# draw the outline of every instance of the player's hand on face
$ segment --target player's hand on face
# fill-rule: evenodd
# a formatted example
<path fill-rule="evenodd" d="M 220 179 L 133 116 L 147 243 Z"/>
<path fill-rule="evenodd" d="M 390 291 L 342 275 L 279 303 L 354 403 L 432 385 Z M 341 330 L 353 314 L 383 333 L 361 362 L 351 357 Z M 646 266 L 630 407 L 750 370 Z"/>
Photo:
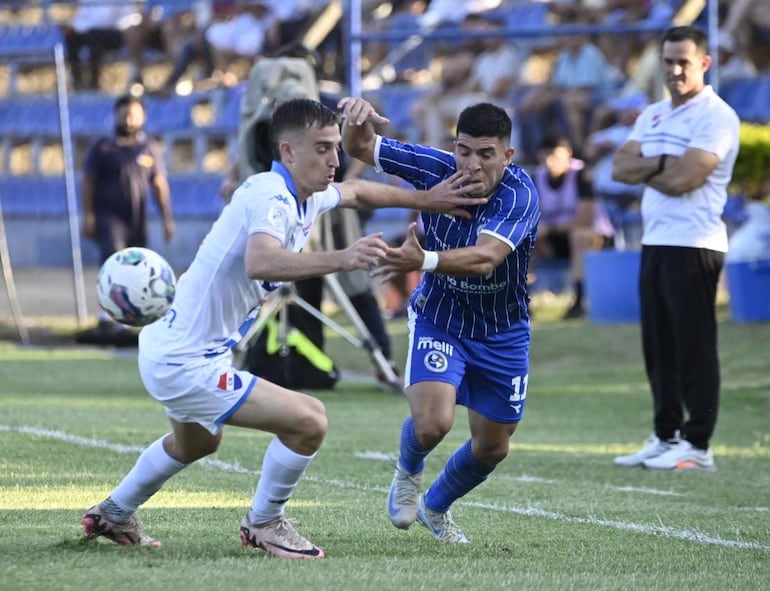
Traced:
<path fill-rule="evenodd" d="M 344 97 L 338 103 L 338 108 L 342 110 L 343 117 L 349 125 L 358 126 L 362 125 L 367 122 L 375 124 L 387 124 L 390 120 L 378 113 L 369 102 L 361 98 L 353 97 Z"/>
<path fill-rule="evenodd" d="M 420 244 L 417 234 L 417 223 L 414 222 L 409 225 L 405 241 L 398 248 L 388 248 L 387 255 L 380 266 L 371 273 L 371 277 L 380 277 L 384 283 L 394 278 L 398 275 L 421 269 L 425 255 L 423 249 Z"/>
<path fill-rule="evenodd" d="M 359 238 L 355 243 L 343 250 L 343 270 L 368 269 L 377 266 L 386 257 L 388 249 L 388 245 L 382 238 L 382 233 L 379 232 Z"/>
<path fill-rule="evenodd" d="M 472 218 L 472 214 L 462 207 L 481 205 L 488 202 L 488 197 L 469 197 L 469 195 L 483 188 L 483 183 L 477 181 L 470 184 L 468 172 L 458 171 L 456 173 L 426 191 L 424 201 L 421 201 L 419 209 L 441 213 L 446 213 L 458 217 L 468 219 Z"/>

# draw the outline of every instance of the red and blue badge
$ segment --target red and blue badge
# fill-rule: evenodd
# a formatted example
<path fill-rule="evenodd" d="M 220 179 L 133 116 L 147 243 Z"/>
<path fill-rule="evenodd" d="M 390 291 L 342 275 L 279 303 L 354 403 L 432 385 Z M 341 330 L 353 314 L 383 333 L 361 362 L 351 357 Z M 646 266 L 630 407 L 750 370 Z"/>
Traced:
<path fill-rule="evenodd" d="M 231 370 L 219 376 L 218 388 L 225 391 L 232 391 L 241 389 L 243 384 L 241 379 L 235 372 Z"/>

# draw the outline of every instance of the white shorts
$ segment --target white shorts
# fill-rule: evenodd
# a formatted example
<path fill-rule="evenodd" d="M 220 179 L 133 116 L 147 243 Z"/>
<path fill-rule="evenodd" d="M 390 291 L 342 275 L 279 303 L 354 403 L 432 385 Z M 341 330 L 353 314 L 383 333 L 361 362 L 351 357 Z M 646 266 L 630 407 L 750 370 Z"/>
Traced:
<path fill-rule="evenodd" d="M 232 356 L 222 355 L 215 358 L 190 360 L 183 363 L 159 362 L 147 358 L 140 353 L 138 357 L 138 363 L 140 375 L 146 389 L 153 398 L 163 405 L 169 418 L 180 423 L 198 423 L 214 435 L 219 433 L 224 422 L 238 410 L 248 397 L 258 377 L 246 371 L 237 370 L 231 366 Z"/>

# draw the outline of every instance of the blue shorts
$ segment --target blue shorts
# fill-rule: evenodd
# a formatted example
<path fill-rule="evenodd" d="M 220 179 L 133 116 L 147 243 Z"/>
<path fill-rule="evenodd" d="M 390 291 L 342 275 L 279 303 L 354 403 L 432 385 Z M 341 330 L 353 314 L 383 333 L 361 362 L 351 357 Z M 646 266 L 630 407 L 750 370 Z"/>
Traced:
<path fill-rule="evenodd" d="M 529 365 L 530 327 L 524 320 L 507 331 L 479 340 L 464 339 L 460 340 L 439 329 L 424 317 L 410 310 L 409 327 L 409 344 L 405 375 L 405 386 L 427 381 L 438 381 L 452 384 L 456 389 L 456 402 L 480 414 L 489 420 L 500 423 L 518 423 L 522 418 L 526 401 Z"/>

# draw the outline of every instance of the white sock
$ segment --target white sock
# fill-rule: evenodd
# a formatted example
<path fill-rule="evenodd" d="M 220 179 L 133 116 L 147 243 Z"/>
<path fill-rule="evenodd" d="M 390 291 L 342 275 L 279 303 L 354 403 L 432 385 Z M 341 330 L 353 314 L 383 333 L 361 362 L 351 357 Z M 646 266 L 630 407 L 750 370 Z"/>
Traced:
<path fill-rule="evenodd" d="M 304 456 L 296 453 L 289 449 L 277 437 L 272 440 L 267 449 L 263 461 L 262 470 L 249 512 L 249 521 L 253 524 L 261 524 L 266 523 L 283 514 L 285 504 L 291 497 L 295 488 L 304 472 L 316 455 Z"/>
<path fill-rule="evenodd" d="M 123 510 L 132 514 L 164 485 L 166 481 L 186 467 L 187 465 L 171 458 L 163 447 L 164 435 L 153 443 L 140 455 L 132 469 L 110 495 L 111 500 Z"/>

